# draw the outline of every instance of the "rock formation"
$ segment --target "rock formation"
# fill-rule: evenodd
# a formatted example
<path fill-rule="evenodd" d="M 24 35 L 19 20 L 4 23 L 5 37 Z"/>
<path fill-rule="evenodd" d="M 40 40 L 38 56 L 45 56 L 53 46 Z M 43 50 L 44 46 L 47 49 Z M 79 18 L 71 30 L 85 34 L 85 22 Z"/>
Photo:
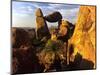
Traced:
<path fill-rule="evenodd" d="M 52 13 L 45 16 L 44 17 L 45 20 L 52 23 L 53 22 L 58 22 L 58 30 L 59 28 L 62 20 L 62 16 L 60 12 L 56 11 Z"/>
<path fill-rule="evenodd" d="M 61 16 L 60 12 L 56 12 L 58 11 L 54 12 L 48 15 L 44 16 L 45 20 L 47 20 L 49 22 L 57 22 L 62 19 L 62 14 Z"/>
<path fill-rule="evenodd" d="M 75 30 L 73 35 L 71 39 L 69 41 L 70 46 L 72 44 L 74 47 L 74 56 L 77 52 L 81 54 L 84 59 L 91 61 L 94 63 L 94 69 L 95 67 L 96 61 L 95 56 L 96 58 L 96 51 L 95 44 L 96 40 L 95 42 L 96 36 L 95 38 L 96 34 L 96 28 L 95 30 L 96 25 L 94 24 L 96 24 L 95 19 L 95 14 L 96 16 L 95 9 L 96 9 L 95 6 L 80 6 L 80 9 L 78 14 L 78 18 L 75 26 Z"/>
<path fill-rule="evenodd" d="M 30 44 L 30 38 L 28 32 L 27 33 L 24 29 L 18 28 L 12 28 L 12 43 L 13 47 L 19 48 L 22 44 L 23 45 Z"/>
<path fill-rule="evenodd" d="M 68 25 L 67 21 L 63 20 L 61 23 L 60 28 L 59 26 L 58 38 L 59 40 L 63 40 L 64 42 L 68 40 L 68 35 L 67 37 L 68 33 Z"/>
<path fill-rule="evenodd" d="M 14 28 L 12 28 L 12 37 L 11 42 L 12 40 L 12 45 L 15 45 L 16 39 L 16 29 Z"/>
<path fill-rule="evenodd" d="M 25 29 L 24 27 L 25 30 L 29 35 L 30 40 L 36 39 L 36 33 L 34 28 L 27 28 Z"/>
<path fill-rule="evenodd" d="M 68 28 L 69 26 L 68 21 L 62 20 L 61 23 L 59 33 L 60 34 L 63 36 L 65 36 L 68 32 Z"/>
<path fill-rule="evenodd" d="M 36 31 L 35 33 L 35 29 L 21 28 L 12 28 L 12 54 L 13 52 L 12 59 L 13 59 L 12 64 L 13 74 L 16 73 L 28 73 L 45 72 L 69 70 L 80 70 L 93 69 L 93 66 L 96 67 L 96 61 L 95 57 L 96 53 L 96 49 L 95 45 L 96 39 L 96 31 L 95 26 L 96 28 L 95 15 L 95 9 L 97 9 L 93 6 L 80 6 L 80 9 L 78 14 L 78 18 L 76 24 L 74 25 L 68 21 L 66 20 L 62 20 L 62 14 L 61 16 L 60 12 L 54 12 L 45 16 L 43 14 L 40 8 L 36 10 Z M 46 21 L 50 22 L 50 23 L 54 22 L 58 22 L 58 28 L 56 28 L 52 29 L 51 34 L 50 36 L 50 34 Z M 50 38 L 51 37 L 51 40 Z M 26 62 L 28 63 L 25 63 Z"/>
<path fill-rule="evenodd" d="M 37 35 L 37 39 L 41 39 L 46 36 L 46 37 L 49 36 L 50 36 L 49 30 L 47 26 L 47 24 L 45 20 L 41 9 L 40 8 L 36 10 L 36 29 Z"/>

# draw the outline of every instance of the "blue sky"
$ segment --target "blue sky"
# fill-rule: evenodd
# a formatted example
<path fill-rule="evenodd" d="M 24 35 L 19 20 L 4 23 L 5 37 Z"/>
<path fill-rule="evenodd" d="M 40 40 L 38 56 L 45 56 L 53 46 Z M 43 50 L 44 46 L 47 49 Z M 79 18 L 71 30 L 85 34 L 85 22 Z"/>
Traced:
<path fill-rule="evenodd" d="M 37 8 L 41 8 L 44 15 L 46 15 L 53 12 L 54 11 L 58 11 L 62 14 L 63 18 L 64 19 L 69 21 L 73 23 L 77 22 L 76 21 L 77 16 L 79 9 L 79 5 L 74 5 L 62 4 L 46 3 L 32 2 L 24 2 L 16 1 L 12 1 L 12 23 L 13 25 L 11 26 L 16 27 L 35 27 L 36 25 L 35 20 L 36 16 L 35 18 L 35 12 Z M 57 23 L 48 23 L 47 21 L 47 23 L 49 27 L 52 26 L 57 26 Z"/>

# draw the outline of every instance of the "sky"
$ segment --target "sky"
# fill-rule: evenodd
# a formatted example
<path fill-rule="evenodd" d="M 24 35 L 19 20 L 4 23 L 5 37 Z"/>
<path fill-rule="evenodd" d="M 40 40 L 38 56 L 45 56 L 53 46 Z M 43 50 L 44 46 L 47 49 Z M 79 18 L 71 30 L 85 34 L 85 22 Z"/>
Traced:
<path fill-rule="evenodd" d="M 79 5 L 64 4 L 50 3 L 36 2 L 26 2 L 16 1 L 12 1 L 12 26 L 15 27 L 36 27 L 36 19 L 35 21 L 36 15 L 35 17 L 35 12 L 37 8 L 41 8 L 44 16 L 55 11 L 59 11 L 62 15 L 64 20 L 67 20 L 74 24 L 76 22 L 79 9 Z M 57 26 L 58 23 L 51 23 L 47 22 L 47 23 L 49 27 L 52 26 Z"/>

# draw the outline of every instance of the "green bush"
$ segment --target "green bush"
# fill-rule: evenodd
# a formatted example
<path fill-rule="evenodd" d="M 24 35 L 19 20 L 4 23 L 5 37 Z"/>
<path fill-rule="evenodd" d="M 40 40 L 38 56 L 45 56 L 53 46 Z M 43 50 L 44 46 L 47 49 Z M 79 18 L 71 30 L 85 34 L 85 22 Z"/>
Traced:
<path fill-rule="evenodd" d="M 50 39 L 51 40 L 48 40 L 47 44 L 46 42 L 45 50 L 48 50 L 57 51 L 61 50 L 63 46 L 63 42 L 59 40 L 54 41 Z"/>

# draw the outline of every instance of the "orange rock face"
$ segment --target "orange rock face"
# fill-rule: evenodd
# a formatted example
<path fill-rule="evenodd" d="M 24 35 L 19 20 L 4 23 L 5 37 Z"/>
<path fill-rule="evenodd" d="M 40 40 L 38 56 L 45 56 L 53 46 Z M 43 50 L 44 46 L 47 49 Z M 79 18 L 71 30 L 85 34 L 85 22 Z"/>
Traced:
<path fill-rule="evenodd" d="M 94 63 L 94 67 L 95 69 L 96 58 L 95 60 L 96 56 L 96 42 L 95 44 L 96 40 L 96 17 L 95 19 L 96 15 L 96 7 L 94 6 L 80 6 L 80 11 L 79 9 L 78 17 L 75 27 L 74 33 L 71 39 L 69 40 L 70 44 L 73 44 L 74 46 L 74 54 L 78 53 L 77 52 L 81 54 L 83 58 L 93 62 Z"/>

